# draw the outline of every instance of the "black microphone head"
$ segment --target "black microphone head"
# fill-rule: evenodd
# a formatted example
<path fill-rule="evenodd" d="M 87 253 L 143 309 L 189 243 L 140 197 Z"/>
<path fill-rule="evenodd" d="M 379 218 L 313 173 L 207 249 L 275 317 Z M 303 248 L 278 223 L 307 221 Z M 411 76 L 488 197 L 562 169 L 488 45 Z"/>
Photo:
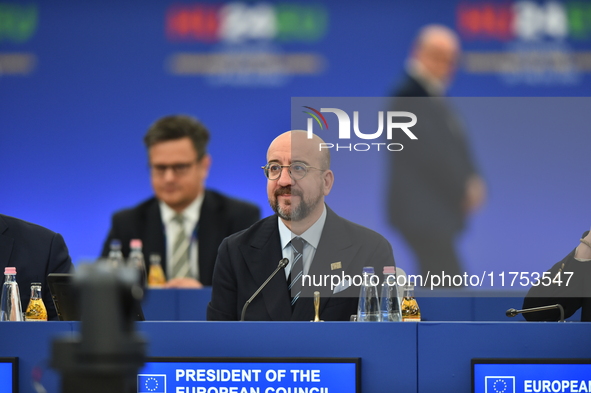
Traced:
<path fill-rule="evenodd" d="M 289 264 L 289 260 L 288 258 L 284 258 L 279 261 L 279 268 L 284 268 Z"/>
<path fill-rule="evenodd" d="M 518 313 L 516 309 L 512 308 L 506 311 L 506 316 L 509 317 L 515 317 Z"/>

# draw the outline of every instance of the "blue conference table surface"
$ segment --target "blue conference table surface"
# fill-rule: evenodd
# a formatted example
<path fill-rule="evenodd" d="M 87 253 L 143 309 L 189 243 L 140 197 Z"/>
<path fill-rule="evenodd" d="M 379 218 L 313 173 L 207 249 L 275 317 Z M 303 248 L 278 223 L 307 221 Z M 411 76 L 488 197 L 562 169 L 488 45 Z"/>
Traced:
<path fill-rule="evenodd" d="M 322 323 L 288 322 L 141 322 L 136 326 L 148 341 L 147 356 L 159 357 L 361 357 L 362 392 L 367 393 L 397 392 L 410 393 L 448 392 L 467 393 L 471 392 L 471 358 L 589 358 L 591 354 L 591 323 L 465 322 L 356 323 L 352 322 L 328 322 Z M 30 381 L 34 366 L 45 368 L 42 381 L 49 392 L 59 392 L 59 378 L 56 372 L 47 368 L 51 354 L 51 341 L 62 334 L 70 335 L 79 329 L 78 322 L 54 322 L 40 323 L 18 322 L 1 322 L 0 327 L 0 357 L 17 356 L 20 363 L 19 381 L 21 393 L 35 393 Z"/>
<path fill-rule="evenodd" d="M 521 309 L 526 291 L 477 291 L 448 289 L 446 290 L 417 290 L 416 295 L 424 321 L 497 321 L 502 322 L 509 321 L 524 320 L 523 316 L 519 315 L 512 319 L 508 318 L 505 313 L 509 308 Z M 146 319 L 152 321 L 201 321 L 206 320 L 206 308 L 211 296 L 211 286 L 200 290 L 182 289 L 154 289 L 148 290 L 142 305 Z M 569 319 L 575 321 L 580 320 L 580 310 Z"/>

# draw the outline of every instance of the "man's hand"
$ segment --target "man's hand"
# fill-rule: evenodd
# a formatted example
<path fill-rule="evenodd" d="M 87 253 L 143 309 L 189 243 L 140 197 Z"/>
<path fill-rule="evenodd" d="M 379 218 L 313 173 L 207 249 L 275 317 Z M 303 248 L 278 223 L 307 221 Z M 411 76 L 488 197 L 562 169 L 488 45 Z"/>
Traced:
<path fill-rule="evenodd" d="M 465 215 L 471 214 L 481 207 L 484 203 L 486 198 L 486 184 L 480 176 L 476 175 L 471 175 L 473 176 L 469 177 L 466 183 L 466 189 L 464 199 L 462 204 L 462 208 Z"/>
<path fill-rule="evenodd" d="M 199 289 L 203 288 L 203 285 L 198 281 L 192 278 L 175 278 L 170 280 L 166 283 L 164 287 L 167 288 L 186 288 Z"/>

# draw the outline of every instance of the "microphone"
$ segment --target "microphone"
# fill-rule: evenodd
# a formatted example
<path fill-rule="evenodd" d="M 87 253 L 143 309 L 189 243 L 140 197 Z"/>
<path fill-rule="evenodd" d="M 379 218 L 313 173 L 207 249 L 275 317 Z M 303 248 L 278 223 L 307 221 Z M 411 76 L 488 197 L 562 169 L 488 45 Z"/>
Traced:
<path fill-rule="evenodd" d="M 564 322 L 564 309 L 562 305 L 560 304 L 554 304 L 556 305 L 551 305 L 545 306 L 526 309 L 518 310 L 512 308 L 506 311 L 506 316 L 510 317 L 514 317 L 519 314 L 526 313 L 542 311 L 544 311 L 552 309 L 558 309 L 560 312 L 560 318 L 559 322 Z"/>
<path fill-rule="evenodd" d="M 287 266 L 289 262 L 289 258 L 282 258 L 279 262 L 277 267 L 273 273 L 269 276 L 257 290 L 247 301 L 244 305 L 242 310 L 241 317 L 240 321 L 244 321 L 246 310 L 250 304 L 254 299 L 262 290 L 268 283 L 279 271 Z"/>

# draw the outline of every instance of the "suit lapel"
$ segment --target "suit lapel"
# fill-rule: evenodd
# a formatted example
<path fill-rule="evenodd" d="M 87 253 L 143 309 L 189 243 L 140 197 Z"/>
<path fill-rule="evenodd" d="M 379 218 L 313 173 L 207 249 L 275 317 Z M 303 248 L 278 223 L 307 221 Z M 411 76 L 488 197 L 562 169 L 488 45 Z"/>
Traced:
<path fill-rule="evenodd" d="M 9 266 L 9 262 L 12 250 L 14 239 L 8 235 L 9 229 L 6 223 L 0 214 L 0 268 L 3 273 L 5 267 Z"/>
<path fill-rule="evenodd" d="M 308 274 L 312 279 L 312 284 L 319 284 L 319 279 L 326 276 L 335 275 L 341 276 L 342 272 L 347 272 L 347 274 L 358 274 L 357 272 L 348 272 L 346 268 L 351 264 L 353 256 L 357 254 L 359 244 L 355 244 L 351 235 L 342 224 L 343 219 L 338 216 L 327 206 L 327 218 L 322 233 L 321 238 Z M 313 291 L 320 291 L 320 316 L 322 319 L 322 312 L 326 306 L 327 302 L 332 296 L 332 292 L 330 289 L 330 279 L 326 284 L 322 282 L 319 287 L 303 287 L 302 296 L 297 302 L 292 316 L 292 320 L 312 320 L 314 315 L 313 300 Z M 331 268 L 332 264 L 340 261 L 341 268 Z"/>
<path fill-rule="evenodd" d="M 277 220 L 277 216 L 271 216 L 265 220 L 257 234 L 249 244 L 241 246 L 241 251 L 257 288 L 267 279 L 276 268 L 282 256 L 281 245 Z M 263 297 L 264 303 L 271 320 L 291 320 L 291 312 L 290 297 L 287 289 L 287 285 L 284 271 L 279 271 L 275 276 L 267 285 L 259 295 Z"/>

